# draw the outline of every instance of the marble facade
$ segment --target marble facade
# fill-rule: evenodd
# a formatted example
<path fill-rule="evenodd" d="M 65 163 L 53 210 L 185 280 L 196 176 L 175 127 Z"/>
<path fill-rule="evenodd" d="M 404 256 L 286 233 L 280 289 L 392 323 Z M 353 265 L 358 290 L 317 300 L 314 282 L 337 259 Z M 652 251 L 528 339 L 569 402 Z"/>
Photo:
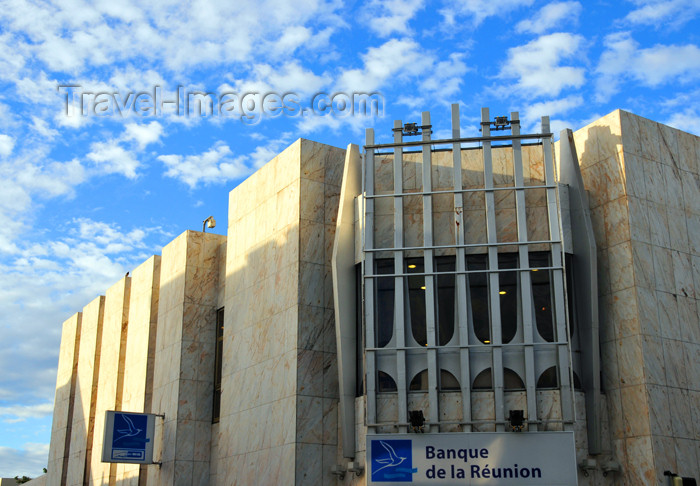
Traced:
<path fill-rule="evenodd" d="M 53 485 L 254 485 L 365 485 L 366 475 L 347 473 L 341 480 L 330 468 L 348 461 L 342 454 L 331 259 L 346 151 L 300 138 L 229 193 L 228 236 L 186 231 L 63 324 L 47 482 Z M 588 476 L 579 473 L 579 485 L 662 485 L 664 469 L 700 479 L 700 319 L 700 138 L 619 110 L 573 133 L 588 199 L 598 252 L 601 360 L 603 386 L 602 452 Z M 101 448 L 105 409 L 157 413 L 155 456 L 161 467 L 101 463 Z M 548 240 L 545 190 L 529 189 L 526 194 L 528 240 Z M 496 224 L 500 242 L 517 241 L 514 191 L 498 191 Z M 435 245 L 454 240 L 451 196 L 433 198 Z M 484 241 L 483 196 L 465 195 L 464 222 L 470 244 Z M 216 314 L 224 308 L 220 419 L 213 420 Z M 418 196 L 404 200 L 406 246 L 423 241 L 423 210 Z M 557 390 L 537 390 L 536 413 L 552 422 L 539 430 L 561 428 L 561 401 Z M 493 430 L 494 392 L 474 391 L 471 395 L 472 419 L 485 422 L 473 430 Z M 584 394 L 575 391 L 577 460 L 588 460 Z M 365 467 L 365 396 L 355 399 L 355 461 Z M 494 149 L 495 185 L 512 185 L 511 149 Z M 462 151 L 463 187 L 480 185 L 478 148 Z M 433 157 L 435 187 L 452 187 L 451 152 L 443 151 Z M 439 392 L 441 421 L 461 421 L 463 411 L 458 393 Z M 544 179 L 537 149 L 523 147 L 526 184 L 539 185 Z M 404 190 L 420 192 L 419 155 L 404 154 Z M 391 241 L 394 221 L 391 207 L 377 206 L 376 239 Z M 397 422 L 395 393 L 378 396 L 378 421 Z M 377 192 L 390 191 L 392 157 L 387 157 L 377 172 Z M 567 190 L 559 189 L 565 248 L 570 245 Z M 525 391 L 505 392 L 507 406 L 527 409 Z M 410 392 L 409 402 L 428 410 L 427 393 Z M 617 461 L 622 471 L 603 476 L 603 463 Z M 355 213 L 356 233 L 361 233 L 361 217 Z"/>

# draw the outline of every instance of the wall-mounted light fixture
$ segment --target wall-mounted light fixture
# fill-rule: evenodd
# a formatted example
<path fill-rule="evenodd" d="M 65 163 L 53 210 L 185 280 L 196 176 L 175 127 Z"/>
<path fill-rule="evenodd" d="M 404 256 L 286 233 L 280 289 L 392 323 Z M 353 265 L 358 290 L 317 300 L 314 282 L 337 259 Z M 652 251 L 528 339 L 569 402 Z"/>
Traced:
<path fill-rule="evenodd" d="M 509 416 L 508 420 L 510 425 L 511 430 L 515 432 L 521 432 L 524 426 L 524 410 L 509 410 Z"/>
<path fill-rule="evenodd" d="M 201 231 L 205 232 L 207 227 L 209 228 L 213 228 L 216 226 L 216 222 L 213 216 L 209 216 L 208 218 L 203 221 L 203 230 Z"/>
<path fill-rule="evenodd" d="M 409 411 L 409 421 L 411 429 L 414 433 L 423 433 L 424 431 L 425 418 L 422 410 L 415 410 L 413 411 Z"/>

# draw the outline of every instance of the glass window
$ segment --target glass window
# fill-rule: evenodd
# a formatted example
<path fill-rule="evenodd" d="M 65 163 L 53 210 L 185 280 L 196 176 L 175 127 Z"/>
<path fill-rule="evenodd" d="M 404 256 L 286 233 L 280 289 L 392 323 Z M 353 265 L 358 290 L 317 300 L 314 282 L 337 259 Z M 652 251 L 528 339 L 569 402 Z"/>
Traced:
<path fill-rule="evenodd" d="M 416 375 L 411 381 L 409 387 L 409 391 L 428 391 L 428 370 L 423 370 Z"/>
<path fill-rule="evenodd" d="M 550 264 L 549 253 L 543 252 L 529 254 L 531 273 L 532 292 L 535 318 L 537 329 L 541 337 L 548 342 L 554 342 L 553 311 L 553 304 L 551 288 L 551 270 L 546 269 Z"/>
<path fill-rule="evenodd" d="M 483 343 L 487 344 L 491 343 L 489 303 L 487 281 L 487 273 L 482 272 L 468 274 L 469 295 L 471 304 L 471 314 L 473 329 L 477 338 Z M 487 266 L 486 261 L 486 255 L 471 255 L 467 257 L 467 270 L 472 271 L 481 271 L 486 270 Z"/>
<path fill-rule="evenodd" d="M 502 343 L 508 343 L 513 339 L 517 331 L 518 325 L 518 298 L 517 271 L 499 271 L 499 294 L 500 304 Z M 517 268 L 518 255 L 514 253 L 503 253 L 498 255 L 498 266 L 500 270 L 505 269 L 513 269 Z"/>
<path fill-rule="evenodd" d="M 455 391 L 460 390 L 460 386 L 459 382 L 455 376 L 450 372 L 444 369 L 440 369 L 440 384 L 439 389 L 442 391 Z"/>
<path fill-rule="evenodd" d="M 437 276 L 437 291 L 438 339 L 436 340 L 440 346 L 447 345 L 452 338 L 454 333 L 455 315 L 455 276 L 453 272 L 455 271 L 455 257 L 447 256 L 436 258 L 436 268 L 437 272 L 449 272 L 445 274 Z"/>
<path fill-rule="evenodd" d="M 397 386 L 395 380 L 388 374 L 379 370 L 377 373 L 377 392 L 397 392 Z"/>
<path fill-rule="evenodd" d="M 376 285 L 376 321 L 375 325 L 376 335 L 376 347 L 384 347 L 389 343 L 393 335 L 394 325 L 395 288 L 394 277 L 378 277 L 375 279 Z M 394 274 L 394 265 L 393 260 L 387 259 L 376 260 L 376 274 Z"/>
<path fill-rule="evenodd" d="M 408 289 L 409 313 L 407 317 L 410 321 L 412 333 L 414 338 L 419 345 L 423 346 L 427 346 L 426 315 L 425 279 L 424 275 L 410 275 L 417 273 L 424 273 L 424 264 L 422 258 L 405 258 L 406 272 L 408 275 L 406 279 Z"/>
<path fill-rule="evenodd" d="M 524 390 L 525 388 L 524 382 L 516 372 L 509 368 L 504 368 L 504 391 Z M 493 380 L 491 368 L 487 368 L 477 375 L 472 385 L 472 390 L 493 390 Z"/>

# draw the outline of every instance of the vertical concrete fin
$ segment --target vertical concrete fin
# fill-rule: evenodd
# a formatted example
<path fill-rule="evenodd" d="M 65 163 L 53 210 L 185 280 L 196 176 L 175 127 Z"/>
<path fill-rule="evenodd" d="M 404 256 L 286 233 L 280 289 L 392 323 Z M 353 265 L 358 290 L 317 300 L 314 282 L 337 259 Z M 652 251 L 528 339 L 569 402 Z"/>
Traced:
<path fill-rule="evenodd" d="M 357 317 L 356 274 L 354 258 L 355 254 L 354 215 L 354 200 L 361 192 L 361 166 L 358 145 L 350 144 L 347 148 L 331 262 L 334 300 L 340 404 L 340 419 L 343 457 L 354 458 L 355 452 L 355 423 L 356 357 L 357 339 L 356 329 Z"/>
<path fill-rule="evenodd" d="M 569 128 L 560 132 L 560 182 L 569 185 L 572 236 L 574 259 L 573 268 L 577 321 L 580 330 L 582 375 L 581 380 L 585 393 L 587 420 L 589 453 L 593 455 L 601 453 L 601 422 L 599 330 L 597 268 L 597 253 L 587 196 L 584 187 L 575 147 L 573 133 Z"/>

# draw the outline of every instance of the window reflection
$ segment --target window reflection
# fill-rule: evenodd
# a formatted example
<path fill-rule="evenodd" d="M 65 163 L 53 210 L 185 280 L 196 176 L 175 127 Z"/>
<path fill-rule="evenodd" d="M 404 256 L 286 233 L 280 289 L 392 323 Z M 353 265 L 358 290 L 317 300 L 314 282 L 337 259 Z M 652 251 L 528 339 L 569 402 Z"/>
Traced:
<path fill-rule="evenodd" d="M 409 320 L 413 336 L 415 340 L 420 346 L 427 346 L 426 315 L 425 279 L 424 272 L 424 264 L 422 258 L 405 258 L 406 272 L 408 275 L 406 279 L 408 291 L 409 308 L 409 314 L 407 317 Z M 422 275 L 411 275 L 413 274 L 420 274 Z"/>
<path fill-rule="evenodd" d="M 395 288 L 394 277 L 379 277 L 375 279 L 376 283 L 376 321 L 375 325 L 376 333 L 377 347 L 384 347 L 389 343 L 393 335 L 394 323 L 394 298 Z M 388 259 L 376 260 L 376 274 L 394 274 L 394 265 L 393 260 Z"/>
<path fill-rule="evenodd" d="M 532 291 L 535 319 L 538 332 L 543 339 L 549 342 L 554 342 L 553 311 L 553 304 L 551 288 L 551 270 L 544 268 L 550 266 L 549 253 L 532 253 L 529 258 L 532 269 L 531 273 Z"/>

